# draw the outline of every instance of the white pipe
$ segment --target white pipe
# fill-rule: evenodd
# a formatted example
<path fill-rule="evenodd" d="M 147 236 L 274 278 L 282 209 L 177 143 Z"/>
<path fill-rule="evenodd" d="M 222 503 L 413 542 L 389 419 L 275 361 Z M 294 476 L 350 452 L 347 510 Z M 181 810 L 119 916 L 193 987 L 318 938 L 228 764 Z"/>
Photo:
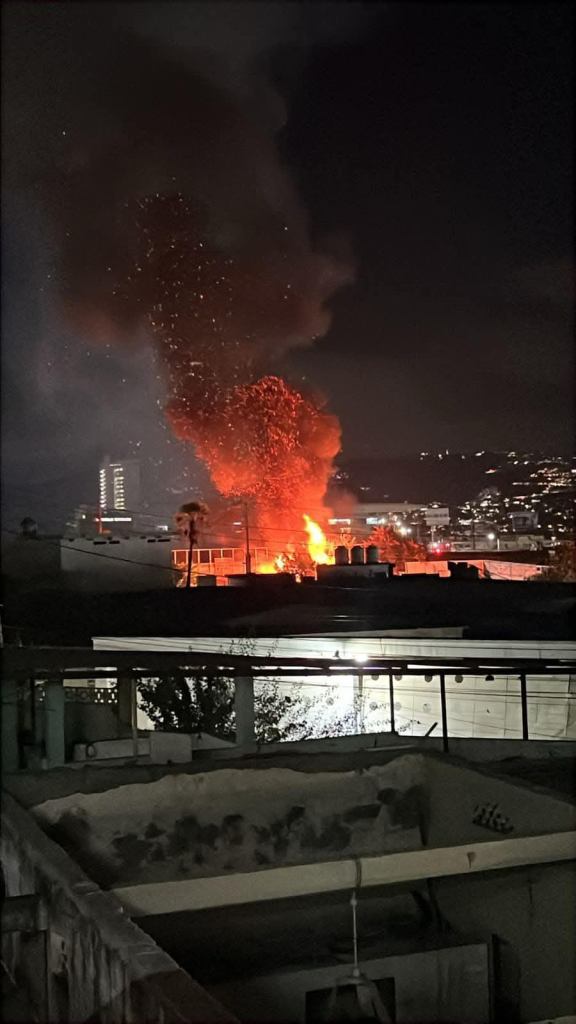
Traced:
<path fill-rule="evenodd" d="M 361 870 L 361 888 L 367 888 L 436 877 L 451 876 L 576 859 L 576 831 L 569 831 L 544 835 L 509 838 L 450 847 L 407 851 L 376 856 L 266 869 L 255 872 L 238 872 L 230 875 L 141 884 L 113 889 L 114 894 L 130 914 L 138 917 L 204 909 L 354 889 L 358 881 L 358 863 Z"/>

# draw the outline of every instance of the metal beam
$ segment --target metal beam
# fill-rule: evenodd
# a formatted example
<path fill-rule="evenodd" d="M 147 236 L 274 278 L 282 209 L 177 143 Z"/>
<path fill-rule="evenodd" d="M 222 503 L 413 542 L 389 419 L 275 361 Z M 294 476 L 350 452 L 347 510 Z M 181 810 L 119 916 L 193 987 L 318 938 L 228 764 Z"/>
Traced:
<path fill-rule="evenodd" d="M 380 887 L 424 879 L 472 874 L 532 865 L 576 860 L 576 831 L 544 834 L 448 847 L 391 853 L 378 856 L 268 869 L 253 872 L 115 888 L 113 892 L 130 914 L 139 917 L 205 909 L 350 890 L 357 886 L 359 876 L 362 888 Z"/>
<path fill-rule="evenodd" d="M 119 672 L 131 671 L 136 675 L 152 675 L 176 669 L 210 669 L 221 672 L 245 674 L 250 667 L 275 674 L 284 669 L 330 671 L 358 673 L 358 663 L 354 658 L 346 659 L 237 655 L 225 653 L 123 650 L 95 650 L 91 648 L 17 647 L 3 648 L 2 655 L 4 677 L 15 678 L 63 673 L 81 676 L 83 672 L 91 672 L 99 667 L 105 670 L 114 668 Z M 448 672 L 465 672 L 471 674 L 495 673 L 505 675 L 520 673 L 542 675 L 576 673 L 576 659 L 540 659 L 416 658 L 403 659 L 369 656 L 362 667 L 364 672 L 394 672 L 406 675 L 420 675 L 427 669 Z"/>
<path fill-rule="evenodd" d="M 448 735 L 447 707 L 446 700 L 445 673 L 441 672 L 439 677 L 440 681 L 441 716 L 442 720 L 442 732 L 443 750 L 446 754 L 449 748 Z"/>
<path fill-rule="evenodd" d="M 526 680 L 526 673 L 522 672 L 520 676 L 521 709 L 522 717 L 522 737 L 525 741 L 529 739 L 529 726 L 528 703 L 528 699 Z"/>

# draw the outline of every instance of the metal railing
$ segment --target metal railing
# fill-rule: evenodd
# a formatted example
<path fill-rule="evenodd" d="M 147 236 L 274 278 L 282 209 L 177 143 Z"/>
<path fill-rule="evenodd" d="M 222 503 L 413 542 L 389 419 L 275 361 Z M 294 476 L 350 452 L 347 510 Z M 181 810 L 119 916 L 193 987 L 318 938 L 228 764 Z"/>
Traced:
<path fill-rule="evenodd" d="M 66 702 L 112 705 L 136 738 L 136 715 L 139 680 L 181 679 L 228 680 L 233 693 L 238 744 L 255 743 L 257 738 L 253 689 L 274 683 L 286 694 L 295 691 L 312 699 L 323 694 L 326 707 L 335 700 L 347 701 L 347 721 L 344 730 L 333 717 L 335 730 L 331 734 L 329 714 L 322 736 L 385 732 L 422 738 L 433 732 L 442 736 L 443 749 L 448 751 L 450 736 L 532 739 L 576 739 L 576 659 L 460 658 L 367 658 L 360 664 L 355 659 L 258 656 L 235 654 L 97 651 L 90 649 L 44 648 L 4 648 L 4 707 L 14 703 L 13 724 L 18 732 L 24 709 L 29 716 L 49 716 L 53 735 L 60 714 L 64 730 L 63 711 Z M 98 686 L 103 679 L 116 681 L 116 685 Z M 65 747 L 63 734 L 56 745 L 59 752 Z M 88 680 L 95 685 L 78 685 L 78 680 Z"/>

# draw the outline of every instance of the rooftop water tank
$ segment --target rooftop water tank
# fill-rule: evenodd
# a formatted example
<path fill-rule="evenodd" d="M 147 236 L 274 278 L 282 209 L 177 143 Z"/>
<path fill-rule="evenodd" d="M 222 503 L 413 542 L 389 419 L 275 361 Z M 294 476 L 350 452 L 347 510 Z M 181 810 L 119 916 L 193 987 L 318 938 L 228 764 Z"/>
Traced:
<path fill-rule="evenodd" d="M 335 548 L 335 564 L 339 566 L 342 565 L 349 565 L 349 558 L 348 549 L 344 545 L 340 545 Z"/>
<path fill-rule="evenodd" d="M 374 544 L 369 544 L 366 549 L 366 563 L 371 565 L 379 563 L 379 550 L 378 546 Z"/>
<path fill-rule="evenodd" d="M 364 548 L 360 545 L 354 545 L 351 550 L 351 565 L 363 565 L 365 561 L 364 554 Z"/>

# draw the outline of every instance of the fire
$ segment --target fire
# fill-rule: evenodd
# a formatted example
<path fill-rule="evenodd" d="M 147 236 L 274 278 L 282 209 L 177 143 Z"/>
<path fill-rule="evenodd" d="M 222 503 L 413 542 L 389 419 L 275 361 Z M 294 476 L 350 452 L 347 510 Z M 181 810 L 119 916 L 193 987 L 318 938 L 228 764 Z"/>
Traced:
<path fill-rule="evenodd" d="M 287 560 L 284 555 L 280 554 L 272 561 L 261 563 L 256 568 L 257 573 L 262 574 L 272 574 L 285 572 L 287 569 Z"/>
<path fill-rule="evenodd" d="M 308 538 L 307 548 L 312 561 L 317 565 L 323 565 L 331 563 L 332 559 L 328 550 L 328 545 L 325 534 L 319 524 L 304 512 L 303 517 Z"/>
<path fill-rule="evenodd" d="M 329 564 L 333 562 L 333 553 L 330 545 L 320 525 L 305 513 L 303 517 L 307 541 L 299 543 L 300 555 L 293 545 L 289 545 L 286 551 L 278 555 L 272 560 L 258 564 L 255 571 L 260 574 L 270 574 L 287 572 L 295 575 L 297 580 L 306 575 L 310 575 L 313 567 L 322 564 Z"/>
<path fill-rule="evenodd" d="M 216 491 L 224 498 L 244 505 L 253 548 L 280 553 L 279 559 L 267 554 L 262 565 L 252 561 L 254 571 L 268 574 L 285 571 L 310 574 L 313 565 L 331 561 L 323 531 L 311 516 L 305 515 L 306 533 L 302 529 L 302 509 L 320 518 L 326 513 L 325 498 L 341 439 L 340 423 L 326 408 L 324 398 L 267 371 L 283 351 L 308 342 L 324 332 L 330 320 L 323 303 L 340 281 L 325 272 L 325 260 L 308 251 L 307 240 L 283 229 L 273 244 L 281 258 L 256 260 L 241 253 L 220 250 L 211 236 L 209 224 L 199 206 L 180 194 L 159 194 L 141 199 L 127 216 L 135 237 L 135 263 L 113 273 L 112 286 L 113 306 L 121 312 L 136 307 L 147 320 L 167 385 L 166 415 L 175 437 L 192 445 L 196 456 L 206 466 Z"/>

